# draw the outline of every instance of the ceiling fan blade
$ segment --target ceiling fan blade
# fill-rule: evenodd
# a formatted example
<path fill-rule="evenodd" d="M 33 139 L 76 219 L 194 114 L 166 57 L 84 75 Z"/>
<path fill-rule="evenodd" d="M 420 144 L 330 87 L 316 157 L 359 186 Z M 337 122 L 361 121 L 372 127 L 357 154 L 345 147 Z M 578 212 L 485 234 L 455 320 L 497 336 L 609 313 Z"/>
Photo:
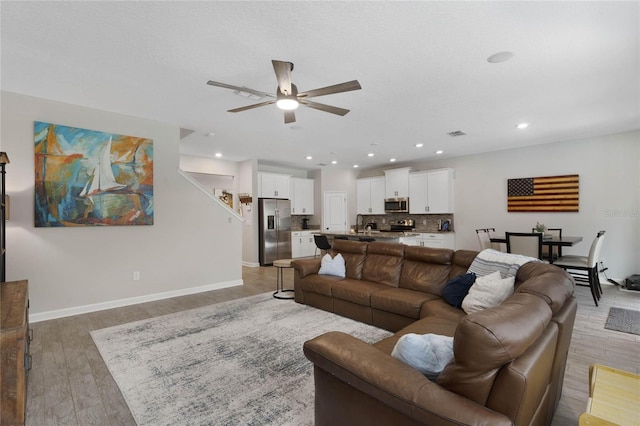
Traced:
<path fill-rule="evenodd" d="M 272 101 L 268 101 L 256 104 L 246 106 L 228 110 L 228 112 L 240 112 L 260 107 L 268 105 L 273 104 L 277 101 L 274 100 L 270 100 Z"/>
<path fill-rule="evenodd" d="M 284 120 L 285 124 L 287 124 L 292 123 L 296 121 L 295 117 L 295 113 L 292 111 L 285 111 L 284 114 Z"/>
<path fill-rule="evenodd" d="M 272 62 L 278 83 L 278 86 L 281 92 L 286 95 L 292 95 L 291 80 L 291 72 L 293 69 L 293 63 L 289 62 L 280 61 L 272 60 Z"/>
<path fill-rule="evenodd" d="M 316 89 L 304 92 L 298 94 L 298 97 L 308 98 L 327 95 L 331 94 L 338 93 L 346 92 L 356 90 L 360 90 L 361 86 L 357 80 L 347 82 L 343 83 Z"/>
<path fill-rule="evenodd" d="M 275 95 L 249 88 L 242 86 L 243 87 L 231 85 L 224 83 L 209 80 L 207 83 L 208 85 L 220 87 L 236 91 L 248 93 L 261 97 L 261 98 L 266 97 L 270 97 L 275 98 Z"/>
<path fill-rule="evenodd" d="M 303 99 L 299 99 L 300 103 L 308 107 L 316 109 L 334 114 L 342 116 L 346 115 L 350 110 L 342 108 L 327 105 L 315 102 L 313 102 Z"/>

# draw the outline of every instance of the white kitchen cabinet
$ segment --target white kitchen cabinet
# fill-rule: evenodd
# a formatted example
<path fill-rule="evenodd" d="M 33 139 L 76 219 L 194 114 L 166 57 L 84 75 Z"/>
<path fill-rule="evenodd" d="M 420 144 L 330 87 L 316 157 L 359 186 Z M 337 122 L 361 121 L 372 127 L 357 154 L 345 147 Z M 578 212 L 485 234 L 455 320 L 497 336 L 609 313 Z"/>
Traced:
<path fill-rule="evenodd" d="M 416 239 L 416 244 L 409 244 L 412 245 L 416 245 L 425 247 L 438 248 L 445 248 L 455 250 L 455 233 L 421 233 Z"/>
<path fill-rule="evenodd" d="M 356 204 L 357 214 L 384 214 L 385 182 L 385 177 L 375 177 L 371 178 L 356 179 Z"/>
<path fill-rule="evenodd" d="M 302 241 L 301 238 L 301 232 L 291 232 L 291 249 L 292 257 L 293 259 L 302 257 L 301 254 Z"/>
<path fill-rule="evenodd" d="M 410 214 L 439 213 L 453 213 L 453 169 L 440 169 L 435 170 L 410 173 L 409 178 L 409 206 Z"/>
<path fill-rule="evenodd" d="M 409 196 L 409 176 L 410 168 L 400 168 L 398 169 L 385 170 L 385 198 L 404 198 Z"/>
<path fill-rule="evenodd" d="M 295 178 L 291 178 L 291 204 L 292 208 L 291 213 L 293 215 L 314 215 L 314 179 Z"/>
<path fill-rule="evenodd" d="M 315 247 L 316 249 L 314 238 L 312 231 L 295 231 L 291 233 L 291 240 L 292 258 L 313 257 L 315 253 Z"/>
<path fill-rule="evenodd" d="M 420 246 L 420 238 L 417 236 L 407 236 L 403 237 L 399 237 L 399 243 L 411 246 Z"/>
<path fill-rule="evenodd" d="M 303 232 L 301 237 L 302 239 L 302 247 L 301 251 L 302 257 L 314 257 L 316 250 L 316 246 L 314 238 L 314 234 L 310 231 L 306 231 L 308 232 Z"/>
<path fill-rule="evenodd" d="M 290 199 L 290 175 L 286 175 L 267 172 L 258 172 L 258 197 L 271 198 Z"/>

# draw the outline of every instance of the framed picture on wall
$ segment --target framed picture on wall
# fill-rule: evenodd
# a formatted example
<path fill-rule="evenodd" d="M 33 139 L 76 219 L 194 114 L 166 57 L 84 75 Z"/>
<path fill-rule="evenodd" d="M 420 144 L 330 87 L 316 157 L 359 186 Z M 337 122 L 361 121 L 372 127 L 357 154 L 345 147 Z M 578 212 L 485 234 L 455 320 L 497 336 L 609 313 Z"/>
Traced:
<path fill-rule="evenodd" d="M 153 140 L 145 138 L 115 134 L 43 122 L 34 122 L 35 173 L 35 227 L 43 227 L 152 225 L 154 217 L 153 188 Z"/>

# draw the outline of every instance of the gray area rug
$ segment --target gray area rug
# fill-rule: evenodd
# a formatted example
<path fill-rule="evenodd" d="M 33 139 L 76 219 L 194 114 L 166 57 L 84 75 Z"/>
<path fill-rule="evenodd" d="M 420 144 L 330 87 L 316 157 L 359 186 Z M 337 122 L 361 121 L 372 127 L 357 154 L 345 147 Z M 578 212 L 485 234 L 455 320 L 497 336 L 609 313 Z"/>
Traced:
<path fill-rule="evenodd" d="M 611 307 L 609 311 L 609 315 L 603 328 L 638 335 L 640 335 L 640 311 L 613 307 Z"/>
<path fill-rule="evenodd" d="M 138 425 L 313 425 L 314 392 L 312 364 L 305 358 L 302 348 L 304 342 L 325 332 L 335 330 L 346 332 L 366 341 L 374 342 L 392 334 L 383 330 L 291 301 L 275 300 L 269 292 L 260 295 L 90 332 L 92 337 L 109 370 L 117 383 Z"/>

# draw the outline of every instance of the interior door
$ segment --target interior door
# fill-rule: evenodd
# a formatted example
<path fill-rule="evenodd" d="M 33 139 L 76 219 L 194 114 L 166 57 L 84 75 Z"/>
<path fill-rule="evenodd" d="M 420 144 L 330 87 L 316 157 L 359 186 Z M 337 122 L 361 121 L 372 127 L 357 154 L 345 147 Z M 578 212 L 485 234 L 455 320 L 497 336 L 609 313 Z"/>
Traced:
<path fill-rule="evenodd" d="M 345 192 L 331 191 L 325 191 L 323 195 L 323 204 L 322 227 L 323 232 L 336 233 L 347 233 L 347 200 Z"/>

